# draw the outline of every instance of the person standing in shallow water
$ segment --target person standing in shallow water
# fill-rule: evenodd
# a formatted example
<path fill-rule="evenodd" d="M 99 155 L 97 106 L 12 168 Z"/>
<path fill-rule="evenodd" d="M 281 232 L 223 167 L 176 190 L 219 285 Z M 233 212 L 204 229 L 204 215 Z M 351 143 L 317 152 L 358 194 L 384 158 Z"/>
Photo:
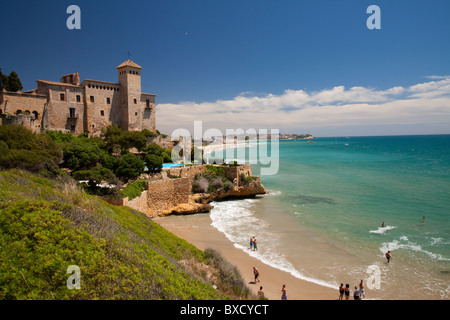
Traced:
<path fill-rule="evenodd" d="M 253 244 L 254 250 L 252 251 L 258 251 L 257 243 L 256 239 L 253 239 Z"/>
<path fill-rule="evenodd" d="M 392 257 L 391 256 L 390 251 L 387 251 L 385 255 L 387 260 L 387 263 L 389 263 Z"/>

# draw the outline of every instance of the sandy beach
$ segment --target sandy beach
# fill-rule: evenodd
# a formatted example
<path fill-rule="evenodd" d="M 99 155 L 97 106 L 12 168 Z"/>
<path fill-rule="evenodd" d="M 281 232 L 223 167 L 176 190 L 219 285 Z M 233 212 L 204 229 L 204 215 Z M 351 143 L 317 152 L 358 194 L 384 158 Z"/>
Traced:
<path fill-rule="evenodd" d="M 191 243 L 201 250 L 208 248 L 212 248 L 218 251 L 240 270 L 250 290 L 256 294 L 261 285 L 266 297 L 270 300 L 280 300 L 282 284 L 286 285 L 288 300 L 336 300 L 338 297 L 338 287 L 336 290 L 296 278 L 289 273 L 264 264 L 236 247 L 220 232 L 211 225 L 211 221 L 208 214 L 199 214 L 190 216 L 170 216 L 162 218 L 157 218 L 153 220 L 169 231 Z M 260 282 L 254 284 L 253 266 L 258 268 L 260 272 Z"/>

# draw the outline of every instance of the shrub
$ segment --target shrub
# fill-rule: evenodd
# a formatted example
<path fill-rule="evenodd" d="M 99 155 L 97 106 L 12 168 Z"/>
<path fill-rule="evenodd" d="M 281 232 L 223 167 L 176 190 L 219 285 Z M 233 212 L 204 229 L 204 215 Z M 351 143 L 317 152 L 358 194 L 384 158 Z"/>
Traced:
<path fill-rule="evenodd" d="M 126 187 L 120 191 L 120 193 L 122 197 L 128 197 L 128 200 L 131 200 L 141 195 L 142 192 L 146 189 L 147 181 L 145 180 L 138 180 L 134 182 L 129 184 Z"/>
<path fill-rule="evenodd" d="M 204 193 L 208 192 L 209 187 L 209 183 L 207 179 L 201 176 L 200 176 L 194 180 L 193 183 L 193 191 L 196 193 Z"/>
<path fill-rule="evenodd" d="M 247 298 L 250 294 L 250 290 L 248 289 L 242 276 L 238 268 L 230 263 L 230 262 L 223 257 L 221 253 L 211 248 L 207 248 L 204 252 L 209 264 L 213 265 L 219 269 L 219 286 L 224 290 L 231 288 L 234 294 L 245 297 Z"/>
<path fill-rule="evenodd" d="M 14 125 L 4 125 L 0 127 L 0 151 L 0 169 L 18 168 L 34 172 L 38 172 L 44 170 L 54 171 L 58 169 L 58 164 L 62 158 L 62 150 L 47 134 L 35 134 L 22 126 Z"/>

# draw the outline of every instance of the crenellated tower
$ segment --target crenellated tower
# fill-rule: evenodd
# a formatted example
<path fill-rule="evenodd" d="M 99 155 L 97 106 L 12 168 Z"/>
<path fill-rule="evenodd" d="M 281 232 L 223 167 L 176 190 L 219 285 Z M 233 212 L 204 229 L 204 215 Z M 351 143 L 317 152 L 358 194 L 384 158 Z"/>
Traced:
<path fill-rule="evenodd" d="M 120 85 L 121 121 L 121 126 L 123 130 L 133 131 L 136 130 L 141 130 L 142 126 L 141 94 L 141 72 L 142 68 L 131 60 L 127 60 L 116 68 L 118 71 L 118 81 Z"/>

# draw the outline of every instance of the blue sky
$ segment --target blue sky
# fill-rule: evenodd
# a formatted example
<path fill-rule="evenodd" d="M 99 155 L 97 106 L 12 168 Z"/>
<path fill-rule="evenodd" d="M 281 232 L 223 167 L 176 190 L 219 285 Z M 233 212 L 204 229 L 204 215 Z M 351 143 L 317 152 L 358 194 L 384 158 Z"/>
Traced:
<path fill-rule="evenodd" d="M 193 120 L 202 120 L 205 127 L 232 128 L 236 126 L 247 128 L 276 128 L 284 132 L 308 132 L 320 136 L 433 133 L 450 133 L 450 1 L 446 0 L 303 0 L 225 0 L 103 1 L 19 1 L 2 2 L 0 25 L 2 32 L 0 66 L 5 74 L 13 70 L 18 73 L 26 90 L 35 88 L 37 79 L 58 81 L 63 74 L 79 71 L 81 79 L 94 79 L 117 82 L 117 72 L 115 67 L 127 59 L 129 51 L 132 60 L 142 66 L 142 91 L 157 94 L 157 125 L 162 132 L 169 133 L 177 127 L 192 127 Z M 381 8 L 381 30 L 370 30 L 366 27 L 367 7 L 374 4 Z M 81 8 L 81 30 L 68 30 L 66 9 L 73 3 Z"/>

